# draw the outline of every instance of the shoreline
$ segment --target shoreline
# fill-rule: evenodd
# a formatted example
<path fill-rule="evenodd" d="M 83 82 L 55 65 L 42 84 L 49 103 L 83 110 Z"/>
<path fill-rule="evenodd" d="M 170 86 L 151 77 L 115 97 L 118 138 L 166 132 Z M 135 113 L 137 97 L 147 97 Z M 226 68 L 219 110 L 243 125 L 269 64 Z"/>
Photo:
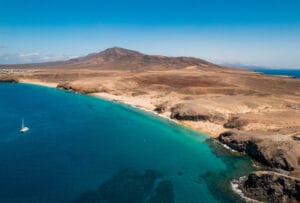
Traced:
<path fill-rule="evenodd" d="M 263 202 L 256 200 L 246 196 L 243 191 L 239 188 L 239 183 L 241 180 L 246 178 L 246 176 L 243 176 L 241 177 L 237 180 L 232 180 L 230 183 L 231 187 L 233 191 L 234 192 L 240 196 L 241 198 L 247 202 L 254 203 L 263 203 Z"/>
<path fill-rule="evenodd" d="M 227 150 L 231 152 L 236 152 L 240 153 L 229 146 L 218 141 L 215 136 L 212 135 L 199 130 L 200 129 L 196 129 L 189 125 L 183 123 L 179 121 L 172 119 L 166 115 L 157 113 L 153 110 L 148 109 L 144 107 L 132 104 L 132 103 L 107 97 L 102 96 L 96 93 L 92 94 L 81 93 L 81 94 L 91 96 L 95 98 L 117 103 L 120 105 L 125 105 L 138 110 L 141 111 L 152 114 L 154 116 L 161 118 L 179 125 L 182 127 L 187 128 L 191 130 L 193 130 L 203 135 L 209 137 L 207 138 L 216 141 L 214 142 Z M 251 202 L 258 203 L 260 202 L 245 195 L 242 190 L 238 189 L 234 183 L 235 179 L 234 179 L 230 181 L 231 191 L 236 194 L 241 198 L 245 200 Z M 17 83 L 25 84 L 41 86 L 50 88 L 59 89 L 61 89 L 56 86 L 59 84 L 55 83 L 49 83 L 37 81 L 31 81 L 25 80 L 27 81 L 22 80 L 24 81 L 20 81 Z M 252 163 L 255 167 L 254 163 L 252 160 Z M 72 91 L 75 93 L 77 92 Z M 241 178 L 243 177 L 238 177 Z"/>
<path fill-rule="evenodd" d="M 213 139 L 217 138 L 217 136 L 210 133 L 204 130 L 203 131 L 193 127 L 194 126 L 189 125 L 179 121 L 172 119 L 166 115 L 158 113 L 153 110 L 148 109 L 145 107 L 138 105 L 136 105 L 126 101 L 113 98 L 113 95 L 107 94 L 107 96 L 103 96 L 99 95 L 102 93 L 96 93 L 88 94 L 82 93 L 82 94 L 90 96 L 112 102 L 116 102 L 123 105 L 127 105 L 133 108 L 146 112 L 151 113 L 151 114 L 175 123 L 183 127 L 185 127 L 191 130 L 193 130 L 197 132 L 207 136 Z M 21 80 L 17 83 L 26 84 L 28 84 L 40 86 L 44 86 L 45 87 L 58 89 L 60 88 L 57 88 L 58 83 L 50 83 L 38 81 L 25 80 Z M 223 146 L 226 148 L 230 150 L 234 150 L 229 147 L 227 146 L 228 147 Z"/>

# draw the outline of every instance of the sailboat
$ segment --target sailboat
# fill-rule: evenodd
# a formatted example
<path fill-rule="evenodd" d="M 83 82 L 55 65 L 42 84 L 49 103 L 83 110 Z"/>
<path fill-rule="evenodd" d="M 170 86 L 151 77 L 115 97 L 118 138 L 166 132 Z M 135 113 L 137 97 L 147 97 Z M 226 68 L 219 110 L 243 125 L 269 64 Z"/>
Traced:
<path fill-rule="evenodd" d="M 29 128 L 25 126 L 24 125 L 24 119 L 22 119 L 22 125 L 20 131 L 21 133 L 25 133 L 25 132 L 29 131 Z"/>

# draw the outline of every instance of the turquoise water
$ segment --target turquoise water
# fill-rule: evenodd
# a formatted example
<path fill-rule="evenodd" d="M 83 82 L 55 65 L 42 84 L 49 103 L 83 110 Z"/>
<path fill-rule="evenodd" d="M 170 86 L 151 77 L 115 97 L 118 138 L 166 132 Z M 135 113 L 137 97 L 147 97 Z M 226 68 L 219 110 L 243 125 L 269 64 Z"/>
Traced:
<path fill-rule="evenodd" d="M 59 202 L 94 202 L 97 195 L 112 202 L 127 202 L 123 199 L 113 200 L 112 195 L 122 198 L 126 197 L 128 201 L 134 199 L 139 202 L 138 198 L 153 195 L 149 188 L 156 188 L 159 194 L 152 198 L 153 202 L 238 202 L 243 201 L 230 190 L 230 180 L 246 174 L 253 169 L 248 158 L 237 154 L 229 153 L 206 136 L 180 126 L 169 121 L 129 107 L 83 95 L 70 93 L 65 91 L 31 85 L 1 83 L 0 89 L 0 202 L 28 203 Z M 22 117 L 30 130 L 27 134 L 19 133 Z M 143 175 L 145 170 L 150 170 L 160 174 L 156 176 Z M 131 192 L 143 187 L 144 191 Z M 131 171 L 123 173 L 124 169 Z M 165 183 L 158 187 L 159 183 Z"/>

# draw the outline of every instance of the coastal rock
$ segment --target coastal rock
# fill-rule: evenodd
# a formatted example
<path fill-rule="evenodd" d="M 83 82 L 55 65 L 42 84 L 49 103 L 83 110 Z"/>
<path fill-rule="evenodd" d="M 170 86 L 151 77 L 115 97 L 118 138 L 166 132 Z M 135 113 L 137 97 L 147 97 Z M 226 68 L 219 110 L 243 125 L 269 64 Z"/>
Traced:
<path fill-rule="evenodd" d="M 194 106 L 190 104 L 179 104 L 171 109 L 171 117 L 172 119 L 183 120 L 200 121 L 204 121 L 209 120 L 210 116 L 208 113 L 209 112 L 202 112 Z"/>
<path fill-rule="evenodd" d="M 156 105 L 155 109 L 153 110 L 158 113 L 162 113 L 166 111 L 166 107 L 167 108 L 165 104 L 158 104 L 160 105 Z"/>
<path fill-rule="evenodd" d="M 185 103 L 181 103 L 172 108 L 171 109 L 171 116 L 169 116 L 173 119 L 181 120 L 196 121 L 206 121 L 215 122 L 217 123 L 222 122 L 225 120 L 221 114 L 217 112 L 215 112 L 209 111 L 200 105 L 198 104 Z"/>
<path fill-rule="evenodd" d="M 242 119 L 238 117 L 234 117 L 230 118 L 224 125 L 223 124 L 224 128 L 235 128 L 240 130 L 241 128 L 242 130 L 242 127 L 247 125 L 247 121 Z"/>
<path fill-rule="evenodd" d="M 267 140 L 255 139 L 250 135 L 247 136 L 247 133 L 238 131 L 228 131 L 221 134 L 218 139 L 221 143 L 225 144 L 231 148 L 240 152 L 243 152 L 247 154 L 255 160 L 260 163 L 266 166 L 274 168 L 281 169 L 288 171 L 294 171 L 294 166 L 293 161 L 289 158 L 292 157 L 288 155 L 286 150 L 281 149 L 277 147 L 275 142 L 271 140 Z"/>
<path fill-rule="evenodd" d="M 68 83 L 60 83 L 57 85 L 57 89 L 58 88 L 66 90 L 80 93 L 85 94 L 90 94 L 99 92 L 99 87 L 97 85 L 93 86 L 85 85 L 86 86 L 82 85 L 76 85 L 66 82 Z"/>
<path fill-rule="evenodd" d="M 74 91 L 74 90 L 69 83 L 59 83 L 57 86 L 57 88 L 64 89 L 62 90 L 67 90 Z"/>
<path fill-rule="evenodd" d="M 293 139 L 296 141 L 300 141 L 300 134 L 297 134 L 293 136 Z"/>
<path fill-rule="evenodd" d="M 16 78 L 7 76 L 1 76 L 0 79 L 0 83 L 2 82 L 5 83 L 3 82 L 10 83 L 17 83 L 20 81 Z"/>
<path fill-rule="evenodd" d="M 300 180 L 287 176 L 282 175 L 277 173 L 264 171 L 265 172 L 258 172 L 252 173 L 247 176 L 245 180 L 241 181 L 239 185 L 240 189 L 243 191 L 244 195 L 257 200 L 267 202 L 300 202 Z"/>

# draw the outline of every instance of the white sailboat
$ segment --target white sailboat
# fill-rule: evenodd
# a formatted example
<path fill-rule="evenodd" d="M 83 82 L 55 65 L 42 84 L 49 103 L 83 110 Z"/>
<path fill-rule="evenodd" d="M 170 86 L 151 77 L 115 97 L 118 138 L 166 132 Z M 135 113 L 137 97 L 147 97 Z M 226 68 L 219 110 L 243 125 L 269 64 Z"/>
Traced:
<path fill-rule="evenodd" d="M 22 119 L 22 125 L 20 131 L 21 133 L 25 133 L 25 132 L 29 131 L 29 128 L 25 126 L 24 125 L 24 119 Z"/>

